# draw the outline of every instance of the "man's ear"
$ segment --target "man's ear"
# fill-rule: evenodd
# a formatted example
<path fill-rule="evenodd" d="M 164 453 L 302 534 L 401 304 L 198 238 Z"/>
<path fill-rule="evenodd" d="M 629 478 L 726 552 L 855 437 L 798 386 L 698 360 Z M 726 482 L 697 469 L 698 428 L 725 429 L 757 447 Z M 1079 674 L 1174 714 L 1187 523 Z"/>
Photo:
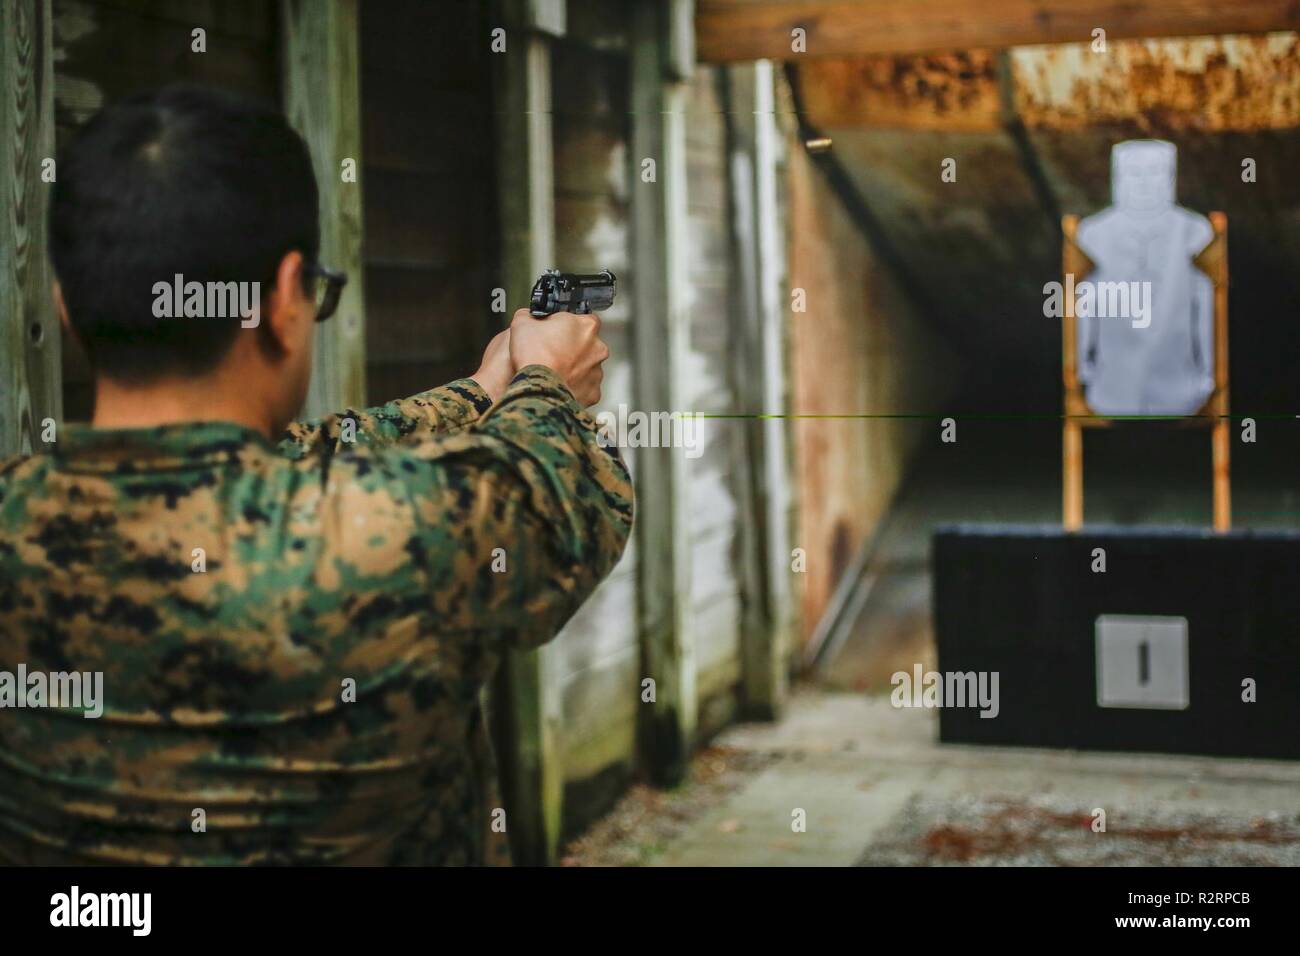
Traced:
<path fill-rule="evenodd" d="M 301 324 L 313 322 L 310 305 L 303 291 L 303 277 L 304 261 L 300 251 L 292 250 L 282 258 L 276 272 L 275 284 L 269 295 L 264 297 L 267 312 L 262 317 L 264 332 L 270 342 L 280 354 L 289 354 L 299 349 L 302 336 Z"/>

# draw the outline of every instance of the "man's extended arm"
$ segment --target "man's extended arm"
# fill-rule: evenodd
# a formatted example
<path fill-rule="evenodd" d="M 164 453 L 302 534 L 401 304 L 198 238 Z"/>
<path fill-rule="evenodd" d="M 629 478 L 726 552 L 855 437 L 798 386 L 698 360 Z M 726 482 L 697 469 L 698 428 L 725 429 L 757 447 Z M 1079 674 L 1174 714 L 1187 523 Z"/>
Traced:
<path fill-rule="evenodd" d="M 280 445 L 281 453 L 295 459 L 314 454 L 328 456 L 338 451 L 341 445 L 388 446 L 425 441 L 435 436 L 454 432 L 475 422 L 504 392 L 514 374 L 510 353 L 510 332 L 506 330 L 493 337 L 486 348 L 481 365 L 474 375 L 410 397 L 360 411 L 350 410 L 310 422 L 297 422 L 290 425 Z"/>
<path fill-rule="evenodd" d="M 440 434 L 446 434 L 471 425 L 492 405 L 492 399 L 476 381 L 467 378 L 377 407 L 333 414 L 321 419 L 290 424 L 279 446 L 282 453 L 293 459 L 315 454 L 331 454 L 343 447 L 392 445 L 426 440 Z"/>
<path fill-rule="evenodd" d="M 552 370 L 535 364 L 521 370 L 499 404 L 470 429 L 405 453 L 421 461 L 420 473 L 406 472 L 416 485 L 427 482 L 414 497 L 417 538 L 439 619 L 448 628 L 470 632 L 494 631 L 509 646 L 533 646 L 550 639 L 613 567 L 627 543 L 633 516 L 633 493 L 628 471 L 615 451 L 600 446 L 596 423 Z"/>

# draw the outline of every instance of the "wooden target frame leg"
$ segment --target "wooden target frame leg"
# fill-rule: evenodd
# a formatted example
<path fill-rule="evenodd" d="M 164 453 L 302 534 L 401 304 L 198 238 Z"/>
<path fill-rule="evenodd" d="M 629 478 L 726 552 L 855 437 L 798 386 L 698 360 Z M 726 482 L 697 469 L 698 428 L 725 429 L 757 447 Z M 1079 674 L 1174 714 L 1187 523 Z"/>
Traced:
<path fill-rule="evenodd" d="M 1083 525 L 1083 416 L 1088 413 L 1077 373 L 1077 328 L 1072 295 L 1067 293 L 1063 298 L 1062 321 L 1063 421 L 1062 450 L 1063 524 L 1065 531 L 1078 531 Z M 1062 252 L 1062 273 L 1065 289 L 1072 290 L 1077 282 L 1091 272 L 1094 266 L 1076 242 L 1079 216 L 1067 215 L 1062 218 L 1063 243 Z"/>
<path fill-rule="evenodd" d="M 1066 531 L 1076 531 L 1081 528 L 1083 521 L 1083 455 L 1082 428 L 1079 422 L 1066 417 L 1063 429 L 1063 524 Z"/>
<path fill-rule="evenodd" d="M 1228 317 L 1228 265 L 1227 218 L 1225 212 L 1210 212 L 1209 218 L 1214 231 L 1214 239 L 1195 257 L 1194 264 L 1211 279 L 1214 289 L 1214 307 L 1215 387 L 1209 406 L 1213 418 L 1212 447 L 1213 526 L 1216 532 L 1227 532 L 1231 526 L 1230 431 L 1229 402 Z"/>
<path fill-rule="evenodd" d="M 1216 532 L 1227 532 L 1231 526 L 1230 457 L 1230 440 L 1229 419 L 1221 418 L 1214 423 L 1212 436 L 1213 500 L 1213 527 Z"/>

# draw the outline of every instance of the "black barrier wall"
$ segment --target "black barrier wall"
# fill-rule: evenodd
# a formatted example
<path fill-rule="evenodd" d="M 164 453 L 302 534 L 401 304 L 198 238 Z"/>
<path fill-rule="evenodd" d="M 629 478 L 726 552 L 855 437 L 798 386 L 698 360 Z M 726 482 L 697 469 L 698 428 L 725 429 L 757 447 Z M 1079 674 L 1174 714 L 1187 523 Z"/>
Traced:
<path fill-rule="evenodd" d="M 1055 527 L 961 526 L 939 528 L 933 537 L 934 607 L 940 673 L 997 672 L 997 716 L 982 718 L 979 706 L 944 706 L 940 713 L 940 740 L 950 742 L 1300 759 L 1300 533 L 1245 531 L 1224 534 L 1180 529 L 1092 528 L 1070 535 Z"/>

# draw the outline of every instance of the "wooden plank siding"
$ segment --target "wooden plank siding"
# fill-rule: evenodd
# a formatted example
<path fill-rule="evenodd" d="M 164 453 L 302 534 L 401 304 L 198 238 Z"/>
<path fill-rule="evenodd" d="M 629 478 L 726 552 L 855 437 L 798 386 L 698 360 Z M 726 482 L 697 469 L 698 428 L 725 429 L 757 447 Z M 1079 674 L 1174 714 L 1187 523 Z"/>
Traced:
<path fill-rule="evenodd" d="M 691 78 L 687 97 L 686 138 L 687 197 L 686 310 L 689 315 L 685 410 L 710 415 L 741 414 L 731 358 L 735 335 L 730 308 L 736 278 L 732 260 L 727 142 L 727 112 L 722 73 L 718 68 L 697 68 Z M 742 595 L 738 565 L 738 523 L 747 518 L 740 505 L 737 486 L 745 474 L 745 422 L 739 419 L 705 418 L 700 422 L 698 458 L 686 457 L 687 534 L 690 550 L 691 583 L 689 620 L 694 633 L 697 709 L 697 741 L 707 738 L 735 717 L 741 671 L 740 632 Z"/>
<path fill-rule="evenodd" d="M 0 223 L 0 456 L 37 451 L 46 446 L 45 423 L 61 419 L 61 398 L 58 386 L 59 334 L 51 297 L 50 272 L 45 251 L 46 218 L 49 184 L 41 179 L 43 164 L 54 152 L 53 115 L 52 33 L 50 0 L 9 0 L 0 16 L 0 160 L 4 165 L 0 186 L 6 208 Z"/>
<path fill-rule="evenodd" d="M 634 405 L 634 377 L 632 289 L 636 281 L 628 257 L 630 219 L 628 149 L 630 140 L 628 65 L 621 41 L 592 45 L 600 25 L 595 4 L 569 2 L 570 30 L 551 47 L 554 171 L 555 266 L 572 271 L 612 270 L 619 278 L 619 294 L 612 309 L 602 315 L 602 335 L 611 348 L 599 411 Z M 572 834 L 609 806 L 632 774 L 635 764 L 641 666 L 638 640 L 636 543 L 633 539 L 616 569 L 564 630 L 555 645 L 564 720 L 562 751 L 565 783 L 565 833 Z M 639 455 L 635 449 L 621 450 L 635 474 Z"/>
<path fill-rule="evenodd" d="M 364 157 L 368 404 L 415 393 L 474 371 L 487 341 L 509 317 L 491 312 L 492 292 L 499 284 L 495 165 L 496 119 L 492 104 L 492 69 L 487 12 L 483 4 L 432 4 L 418 0 L 393 0 L 382 5 L 362 4 L 360 20 L 362 153 Z M 528 289 L 509 288 L 506 293 L 511 310 L 524 302 Z"/>

